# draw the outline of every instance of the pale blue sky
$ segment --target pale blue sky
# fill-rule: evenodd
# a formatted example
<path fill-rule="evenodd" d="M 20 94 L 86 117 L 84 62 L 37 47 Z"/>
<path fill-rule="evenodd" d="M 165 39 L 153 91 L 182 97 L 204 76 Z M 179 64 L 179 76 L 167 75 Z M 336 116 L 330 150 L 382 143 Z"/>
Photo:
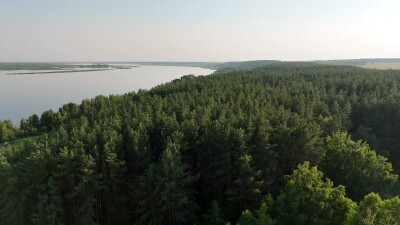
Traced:
<path fill-rule="evenodd" d="M 191 0 L 71 0 L 0 0 L 0 61 L 228 61 L 262 59 L 296 60 L 386 57 L 400 57 L 400 1 L 392 0 L 337 0 L 333 1 L 317 0 Z"/>

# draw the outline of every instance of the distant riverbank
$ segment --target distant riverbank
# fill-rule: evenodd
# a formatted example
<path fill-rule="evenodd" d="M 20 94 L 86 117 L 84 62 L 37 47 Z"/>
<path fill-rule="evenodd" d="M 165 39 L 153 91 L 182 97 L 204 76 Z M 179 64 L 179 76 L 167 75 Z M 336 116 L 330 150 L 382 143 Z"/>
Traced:
<path fill-rule="evenodd" d="M 93 98 L 98 95 L 114 95 L 123 94 L 141 89 L 149 89 L 160 84 L 168 82 L 188 74 L 199 75 L 210 75 L 215 70 L 193 67 L 163 66 L 144 66 L 131 65 L 131 69 L 122 69 L 129 67 L 121 65 L 113 65 L 114 69 L 99 69 L 68 71 L 57 70 L 57 76 L 54 75 L 55 71 L 26 70 L 18 72 L 12 71 L 0 70 L 0 120 L 9 119 L 17 126 L 22 118 L 26 118 L 34 113 L 40 116 L 42 112 L 51 109 L 56 112 L 61 106 L 70 102 L 79 103 L 84 99 Z M 19 73 L 14 76 L 6 75 L 11 73 Z M 120 66 L 120 69 L 115 69 L 116 66 Z"/>

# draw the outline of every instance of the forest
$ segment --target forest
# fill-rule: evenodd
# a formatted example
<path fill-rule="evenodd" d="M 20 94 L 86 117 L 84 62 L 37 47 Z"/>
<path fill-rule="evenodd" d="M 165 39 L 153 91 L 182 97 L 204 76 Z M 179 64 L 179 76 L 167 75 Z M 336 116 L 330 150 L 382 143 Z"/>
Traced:
<path fill-rule="evenodd" d="M 176 225 L 196 224 L 215 225 L 269 225 L 400 224 L 400 184 L 398 178 L 400 170 L 400 70 L 378 70 L 338 65 L 327 65 L 312 63 L 275 63 L 267 65 L 255 68 L 222 69 L 209 76 L 188 75 L 151 89 L 119 95 L 101 96 L 85 100 L 78 104 L 70 103 L 63 106 L 57 111 L 48 110 L 41 115 L 33 115 L 21 121 L 18 127 L 6 120 L 0 122 L 0 143 L 9 143 L 0 148 L 0 224 L 16 225 L 45 224 Z M 21 139 L 26 140 L 19 144 L 12 144 Z"/>

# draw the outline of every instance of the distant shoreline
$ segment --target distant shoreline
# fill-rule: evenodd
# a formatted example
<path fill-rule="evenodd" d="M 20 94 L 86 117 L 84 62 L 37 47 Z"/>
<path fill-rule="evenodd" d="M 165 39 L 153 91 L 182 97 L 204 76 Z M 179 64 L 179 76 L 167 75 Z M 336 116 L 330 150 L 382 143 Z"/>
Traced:
<path fill-rule="evenodd" d="M 56 71 L 52 71 L 34 72 L 24 72 L 8 73 L 5 75 L 26 75 L 43 74 L 62 73 L 67 73 L 84 72 L 89 72 L 100 71 L 104 71 L 113 70 L 111 69 L 93 69 L 89 70 L 70 70 Z"/>
<path fill-rule="evenodd" d="M 99 64 L 83 64 L 85 65 L 79 64 L 55 64 L 25 63 L 0 63 L 0 71 L 5 71 L 7 75 L 22 75 L 41 74 L 64 73 L 87 72 L 102 71 L 106 71 L 116 69 L 131 69 L 140 66 L 132 65 L 121 65 Z"/>

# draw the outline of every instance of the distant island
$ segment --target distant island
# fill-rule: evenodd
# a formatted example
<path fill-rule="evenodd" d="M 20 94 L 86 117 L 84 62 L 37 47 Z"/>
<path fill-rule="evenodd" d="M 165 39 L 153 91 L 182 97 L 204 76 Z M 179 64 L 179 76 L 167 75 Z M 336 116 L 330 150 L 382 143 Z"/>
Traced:
<path fill-rule="evenodd" d="M 108 70 L 119 69 L 129 69 L 134 68 L 140 66 L 134 65 L 123 65 L 97 64 L 99 63 L 93 64 L 79 64 L 57 63 L 0 63 L 0 71 L 17 71 L 13 72 L 7 73 L 7 75 L 16 75 L 39 74 L 60 73 L 83 72 L 104 71 Z"/>

